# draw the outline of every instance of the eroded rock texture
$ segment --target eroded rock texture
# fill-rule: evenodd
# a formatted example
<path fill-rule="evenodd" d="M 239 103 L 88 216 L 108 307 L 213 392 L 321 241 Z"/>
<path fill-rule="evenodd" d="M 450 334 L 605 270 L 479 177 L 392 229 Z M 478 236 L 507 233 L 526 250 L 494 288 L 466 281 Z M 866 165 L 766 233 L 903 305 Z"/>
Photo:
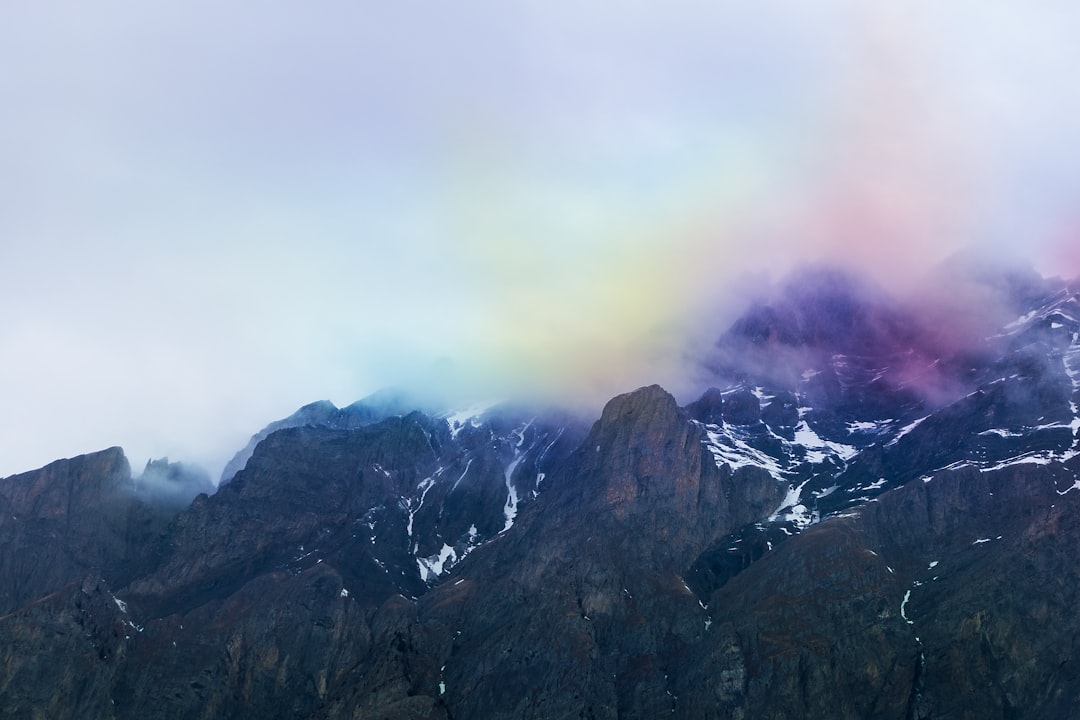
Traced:
<path fill-rule="evenodd" d="M 505 406 L 454 415 L 316 404 L 258 435 L 226 485 L 187 504 L 160 501 L 115 448 L 0 480 L 0 706 L 5 717 L 50 718 L 621 718 L 1073 718 L 1080 699 L 1080 563 L 1080 309 L 1075 288 L 1017 282 L 1006 308 L 1014 314 L 980 345 L 956 352 L 922 335 L 916 318 L 877 301 L 866 303 L 832 275 L 754 309 L 718 345 L 714 387 L 683 409 L 662 387 L 649 386 L 612 399 L 592 426 L 564 413 Z M 191 472 L 166 463 L 151 466 L 160 477 L 194 488 Z M 759 356 L 766 370 L 755 377 L 747 359 Z"/>

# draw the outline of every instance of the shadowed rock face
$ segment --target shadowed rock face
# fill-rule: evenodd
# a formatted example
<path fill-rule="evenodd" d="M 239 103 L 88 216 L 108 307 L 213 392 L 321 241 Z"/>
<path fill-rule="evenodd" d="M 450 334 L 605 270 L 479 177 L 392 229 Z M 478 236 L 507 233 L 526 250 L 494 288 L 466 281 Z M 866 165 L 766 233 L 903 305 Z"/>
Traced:
<path fill-rule="evenodd" d="M 404 415 L 424 407 L 421 401 L 401 391 L 385 390 L 342 408 L 338 408 L 327 400 L 310 403 L 302 407 L 289 417 L 271 423 L 253 436 L 246 447 L 239 451 L 225 466 L 219 484 L 227 484 L 247 464 L 260 442 L 279 430 L 300 427 L 320 427 L 338 430 L 354 429 L 370 425 L 396 415 Z"/>
<path fill-rule="evenodd" d="M 702 608 L 682 579 L 682 571 L 710 541 L 768 513 L 780 499 L 779 487 L 766 473 L 718 468 L 704 447 L 702 434 L 667 393 L 655 385 L 614 399 L 545 495 L 522 518 L 519 531 L 477 551 L 461 568 L 459 581 L 439 587 L 419 601 L 419 626 L 443 632 L 443 653 L 436 657 L 447 690 L 440 698 L 456 717 L 651 716 L 672 711 L 669 676 L 687 648 L 703 639 Z"/>
<path fill-rule="evenodd" d="M 85 718 L 656 718 L 1072 718 L 1080 696 L 1080 568 L 1073 555 L 1080 539 L 1080 308 L 1075 289 L 1025 285 L 1011 295 L 1030 304 L 982 347 L 962 374 L 965 392 L 945 402 L 904 394 L 879 355 L 847 356 L 860 343 L 817 321 L 829 314 L 845 332 L 870 333 L 865 318 L 886 310 L 830 303 L 808 290 L 805 319 L 774 317 L 761 342 L 815 347 L 811 363 L 777 384 L 769 373 L 710 391 L 684 409 L 658 385 L 613 398 L 592 426 L 550 411 L 508 407 L 436 417 L 417 412 L 347 422 L 333 407 L 308 407 L 323 419 L 266 432 L 232 482 L 176 511 L 151 503 L 116 448 L 0 480 L 0 707 L 13 717 Z"/>
<path fill-rule="evenodd" d="M 137 493 L 128 462 L 119 447 L 53 463 L 40 470 L 0 479 L 0 614 L 10 612 L 89 574 L 107 577 L 115 584 L 123 584 L 150 567 L 159 538 L 172 512 L 148 503 Z"/>
<path fill-rule="evenodd" d="M 705 424 L 718 424 L 723 422 L 723 394 L 718 388 L 708 388 L 700 398 L 686 406 L 686 411 L 693 419 Z"/>

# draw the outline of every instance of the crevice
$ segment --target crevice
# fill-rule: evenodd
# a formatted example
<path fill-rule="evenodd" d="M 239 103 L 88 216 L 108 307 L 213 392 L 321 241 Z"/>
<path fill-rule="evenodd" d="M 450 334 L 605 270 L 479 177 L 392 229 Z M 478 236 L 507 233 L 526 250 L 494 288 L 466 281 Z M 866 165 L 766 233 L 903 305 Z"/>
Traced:
<path fill-rule="evenodd" d="M 918 655 L 916 659 L 912 681 L 912 687 L 909 696 L 906 720 L 927 720 L 930 716 L 923 713 L 923 704 L 922 700 L 925 682 L 925 668 L 926 662 L 924 649 L 921 642 L 918 642 Z"/>

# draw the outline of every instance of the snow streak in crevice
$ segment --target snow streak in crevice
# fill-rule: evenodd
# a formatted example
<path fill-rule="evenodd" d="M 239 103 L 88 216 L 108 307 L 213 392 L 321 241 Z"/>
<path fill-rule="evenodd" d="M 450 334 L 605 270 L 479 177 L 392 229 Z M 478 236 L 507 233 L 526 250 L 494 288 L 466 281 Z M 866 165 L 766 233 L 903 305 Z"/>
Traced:
<path fill-rule="evenodd" d="M 538 469 L 531 495 L 534 500 L 538 495 L 540 490 L 540 486 L 547 474 L 539 470 L 539 468 L 548 453 L 565 432 L 565 427 L 558 429 L 554 437 L 543 449 L 537 456 L 535 465 Z"/>
<path fill-rule="evenodd" d="M 408 513 L 407 528 L 407 536 L 412 543 L 415 514 L 422 508 L 427 495 L 434 483 L 435 479 L 443 472 L 444 468 L 440 467 L 433 475 L 421 481 L 417 487 L 421 494 L 415 507 L 411 507 L 411 502 L 407 504 Z M 412 550 L 412 554 L 416 553 L 418 549 L 417 543 L 413 543 Z"/>
<path fill-rule="evenodd" d="M 800 530 L 820 520 L 819 516 L 815 511 L 811 511 L 801 500 L 802 491 L 809 479 L 796 486 L 790 486 L 786 495 L 772 515 L 768 518 L 768 522 L 786 521 L 792 523 Z"/>
<path fill-rule="evenodd" d="M 456 490 L 468 472 L 470 468 L 474 458 L 470 458 L 467 462 L 465 468 L 462 473 L 452 486 L 450 492 Z"/>
<path fill-rule="evenodd" d="M 514 455 L 505 471 L 505 482 L 507 490 L 507 499 L 504 509 L 505 526 L 501 532 L 505 532 L 511 528 L 517 515 L 517 508 L 519 500 L 516 488 L 513 482 L 513 474 L 526 455 L 528 450 L 522 450 L 525 440 L 525 433 L 534 421 L 532 419 L 513 433 L 518 438 L 514 446 Z"/>

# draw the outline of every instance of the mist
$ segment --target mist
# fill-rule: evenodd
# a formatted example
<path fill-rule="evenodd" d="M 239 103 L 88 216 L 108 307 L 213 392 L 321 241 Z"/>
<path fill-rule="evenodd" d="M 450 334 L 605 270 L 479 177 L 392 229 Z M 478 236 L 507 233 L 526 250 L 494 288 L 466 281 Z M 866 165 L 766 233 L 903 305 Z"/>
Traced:
<path fill-rule="evenodd" d="M 7 311 L 0 329 L 0 476 L 120 443 L 135 465 L 162 455 L 202 464 L 212 476 L 263 425 L 319 398 L 344 405 L 388 385 L 431 387 L 455 397 L 527 396 L 597 408 L 610 395 L 654 381 L 689 395 L 688 360 L 714 342 L 758 293 L 802 263 L 842 264 L 894 293 L 914 293 L 931 268 L 961 247 L 1019 255 L 1045 275 L 1076 276 L 1080 149 L 1075 142 L 1080 90 L 1073 81 L 1080 10 L 1062 1 L 1027 9 L 1003 4 L 914 2 L 893 10 L 845 0 L 806 4 L 773 0 L 753 6 L 683 0 L 663 7 L 515 2 L 418 9 L 331 2 L 312 8 L 223 6 L 199 1 L 168 9 L 112 0 L 91 9 L 68 3 L 13 6 L 0 12 L 0 88 L 13 111 L 0 120 L 0 297 Z"/>
<path fill-rule="evenodd" d="M 212 494 L 216 489 L 216 483 L 212 481 L 206 470 L 198 466 L 180 462 L 170 463 L 167 457 L 148 461 L 142 473 L 132 481 L 136 495 L 153 504 L 174 508 L 181 508 L 189 505 L 194 498 L 201 493 Z"/>

